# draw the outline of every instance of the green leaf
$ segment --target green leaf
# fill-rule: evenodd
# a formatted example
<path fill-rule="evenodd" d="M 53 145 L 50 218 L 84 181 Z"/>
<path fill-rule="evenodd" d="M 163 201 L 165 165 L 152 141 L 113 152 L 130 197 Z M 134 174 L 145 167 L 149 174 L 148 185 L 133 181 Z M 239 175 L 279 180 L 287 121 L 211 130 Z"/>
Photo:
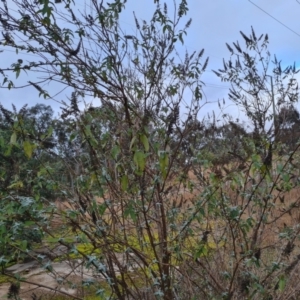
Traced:
<path fill-rule="evenodd" d="M 69 141 L 71 142 L 76 138 L 77 134 L 77 132 L 72 132 L 70 136 Z"/>
<path fill-rule="evenodd" d="M 19 68 L 17 69 L 16 69 L 15 73 L 16 71 L 16 79 L 19 77 L 21 69 L 20 71 L 20 68 Z"/>
<path fill-rule="evenodd" d="M 24 186 L 22 181 L 18 181 L 13 183 L 9 186 L 8 185 L 8 189 L 18 189 L 23 187 Z"/>
<path fill-rule="evenodd" d="M 199 244 L 199 247 L 196 251 L 194 255 L 194 259 L 201 258 L 199 257 L 207 256 L 208 254 L 208 246 L 205 244 L 201 244 L 200 246 Z"/>
<path fill-rule="evenodd" d="M 20 247 L 24 252 L 27 248 L 28 244 L 27 240 L 23 240 L 22 242 L 21 240 Z"/>
<path fill-rule="evenodd" d="M 134 222 L 137 220 L 137 216 L 134 206 L 134 202 L 131 200 L 130 200 L 124 211 L 124 215 L 126 219 L 129 215 Z"/>
<path fill-rule="evenodd" d="M 169 156 L 167 152 L 161 152 L 160 155 L 159 159 L 160 171 L 161 171 L 164 178 L 165 180 L 167 173 L 167 168 L 169 164 Z"/>
<path fill-rule="evenodd" d="M 24 152 L 25 150 L 25 155 L 29 158 L 33 157 L 32 156 L 33 151 L 35 147 L 35 145 L 30 143 L 28 140 L 25 140 L 23 144 Z"/>
<path fill-rule="evenodd" d="M 144 135 L 140 135 L 142 136 L 140 137 L 144 147 L 145 151 L 148 152 L 149 150 L 149 142 L 147 137 L 145 136 L 147 135 L 142 134 Z"/>
<path fill-rule="evenodd" d="M 117 157 L 120 152 L 120 147 L 118 145 L 114 145 L 114 148 L 113 146 L 111 154 L 113 158 L 113 159 L 117 160 Z"/>
<path fill-rule="evenodd" d="M 132 148 L 135 142 L 136 138 L 136 136 L 134 136 L 131 141 L 130 146 L 130 150 L 132 150 Z"/>
<path fill-rule="evenodd" d="M 101 203 L 103 204 L 98 205 L 98 213 L 101 215 L 99 216 L 103 216 L 107 208 L 107 204 L 105 203 Z"/>
<path fill-rule="evenodd" d="M 286 277 L 282 274 L 279 279 L 279 284 L 278 282 L 280 292 L 282 292 L 284 289 L 286 285 Z"/>
<path fill-rule="evenodd" d="M 178 36 L 181 43 L 184 44 L 182 33 L 181 32 Z"/>
<path fill-rule="evenodd" d="M 128 177 L 127 175 L 123 175 L 121 179 L 121 187 L 123 191 L 127 191 L 128 189 Z"/>
<path fill-rule="evenodd" d="M 145 155 L 143 151 L 139 150 L 137 150 L 134 154 L 134 158 L 133 158 L 136 165 L 140 171 L 144 171 L 145 167 Z"/>
<path fill-rule="evenodd" d="M 16 144 L 17 136 L 15 131 L 11 136 L 10 141 L 11 144 Z"/>

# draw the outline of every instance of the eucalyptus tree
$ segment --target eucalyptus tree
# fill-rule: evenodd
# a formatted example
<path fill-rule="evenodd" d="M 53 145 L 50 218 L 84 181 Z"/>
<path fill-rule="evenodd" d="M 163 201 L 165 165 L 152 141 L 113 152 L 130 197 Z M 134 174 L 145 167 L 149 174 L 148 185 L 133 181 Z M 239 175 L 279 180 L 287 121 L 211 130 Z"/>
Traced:
<path fill-rule="evenodd" d="M 278 140 L 280 141 L 287 146 L 287 149 L 291 150 L 295 148 L 295 147 L 299 141 L 299 112 L 295 106 L 290 104 L 291 105 L 288 105 L 282 106 L 279 112 L 277 117 L 278 119 L 278 126 L 280 126 L 280 130 Z"/>

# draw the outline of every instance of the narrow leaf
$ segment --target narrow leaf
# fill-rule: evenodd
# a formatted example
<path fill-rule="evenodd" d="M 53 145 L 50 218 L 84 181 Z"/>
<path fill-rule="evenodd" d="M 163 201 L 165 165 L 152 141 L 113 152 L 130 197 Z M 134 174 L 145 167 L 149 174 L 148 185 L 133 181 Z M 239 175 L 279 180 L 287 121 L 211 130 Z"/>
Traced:
<path fill-rule="evenodd" d="M 131 199 L 126 207 L 124 211 L 124 215 L 126 219 L 129 215 L 131 219 L 135 222 L 137 219 L 137 215 L 134 207 L 134 203 Z"/>
<path fill-rule="evenodd" d="M 279 290 L 282 292 L 284 290 L 286 283 L 286 279 L 284 275 L 281 275 L 279 281 Z"/>
<path fill-rule="evenodd" d="M 24 152 L 25 150 L 25 155 L 29 158 L 33 157 L 32 156 L 33 151 L 34 149 L 34 145 L 33 145 L 27 140 L 25 140 L 23 144 Z"/>
<path fill-rule="evenodd" d="M 121 179 L 121 187 L 123 191 L 127 191 L 128 189 L 128 177 L 127 175 L 123 175 Z"/>
<path fill-rule="evenodd" d="M 168 163 L 169 165 L 169 157 L 168 153 L 164 152 L 162 152 L 159 158 L 160 171 L 161 171 L 164 178 L 164 179 L 166 178 Z"/>
<path fill-rule="evenodd" d="M 11 135 L 10 142 L 11 144 L 15 144 L 16 142 L 17 136 L 15 132 Z"/>
<path fill-rule="evenodd" d="M 144 171 L 145 167 L 145 156 L 144 152 L 143 152 L 139 150 L 137 150 L 134 155 L 134 161 L 140 171 Z"/>
<path fill-rule="evenodd" d="M 130 149 L 131 151 L 134 144 L 135 144 L 136 136 L 134 136 L 131 141 L 130 144 Z"/>
<path fill-rule="evenodd" d="M 142 134 L 144 135 L 140 135 L 142 136 L 140 137 L 144 147 L 145 151 L 148 152 L 149 150 L 149 142 L 147 137 L 145 136 L 147 135 Z"/>

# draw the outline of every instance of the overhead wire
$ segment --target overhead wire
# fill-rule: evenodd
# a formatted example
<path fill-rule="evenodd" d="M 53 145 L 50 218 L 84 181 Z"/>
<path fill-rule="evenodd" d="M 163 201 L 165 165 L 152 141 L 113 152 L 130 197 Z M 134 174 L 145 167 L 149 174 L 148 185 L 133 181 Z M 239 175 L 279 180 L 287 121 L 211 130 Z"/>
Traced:
<path fill-rule="evenodd" d="M 248 0 L 248 1 L 262 11 L 276 21 L 289 30 L 295 34 L 300 37 L 300 34 L 295 31 L 289 27 L 273 16 L 266 11 L 250 0 Z M 296 1 L 299 3 L 300 3 L 300 2 Z"/>

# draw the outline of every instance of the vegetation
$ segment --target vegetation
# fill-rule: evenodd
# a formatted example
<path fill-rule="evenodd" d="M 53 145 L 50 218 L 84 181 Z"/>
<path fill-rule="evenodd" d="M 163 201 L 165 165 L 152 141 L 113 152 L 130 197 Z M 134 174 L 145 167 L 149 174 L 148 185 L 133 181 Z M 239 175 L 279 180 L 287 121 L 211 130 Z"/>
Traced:
<path fill-rule="evenodd" d="M 299 177 L 299 113 L 295 107 L 298 97 L 295 65 L 283 70 L 276 56 L 272 62 L 268 48 L 268 35 L 256 36 L 253 28 L 248 36 L 241 32 L 243 47 L 238 41 L 227 46 L 231 57 L 215 75 L 232 84 L 227 98 L 245 112 L 245 124 L 224 113 L 221 125 L 214 117 L 199 119 L 203 104 L 201 76 L 209 63 L 202 50 L 180 57 L 177 49 L 183 42 L 191 22 L 186 16 L 188 12 L 187 1 L 174 2 L 173 13 L 169 13 L 167 5 L 154 0 L 155 8 L 151 21 L 141 21 L 134 15 L 136 34 L 131 36 L 123 32 L 119 19 L 126 6 L 126 1 L 116 0 L 109 3 L 93 0 L 84 9 L 71 1 L 13 0 L 14 9 L 4 0 L 0 6 L 0 21 L 4 39 L 1 46 L 15 49 L 17 56 L 15 64 L 0 69 L 3 80 L 1 88 L 18 89 L 18 77 L 26 73 L 30 78 L 27 87 L 33 87 L 42 98 L 58 101 L 58 91 L 50 88 L 54 82 L 70 99 L 61 101 L 62 111 L 59 118 L 54 118 L 51 107 L 41 104 L 20 109 L 0 107 L 0 244 L 2 273 L 7 276 L 6 265 L 28 258 L 35 260 L 49 272 L 61 286 L 68 284 L 79 291 L 76 299 L 229 299 L 298 299 L 300 292 L 298 283 L 299 261 Z M 94 274 L 89 279 L 61 277 L 55 269 L 55 261 L 65 259 L 74 270 L 74 260 Z M 50 253 L 37 254 L 38 244 L 62 245 L 66 251 L 60 257 L 51 246 Z M 9 291 L 11 297 L 18 298 L 19 286 L 27 279 L 17 276 Z M 80 110 L 80 104 L 92 96 L 94 103 Z M 22 59 L 23 52 L 31 53 L 36 58 L 29 62 Z M 60 290 L 63 298 L 69 295 Z M 223 112 L 224 104 L 218 105 Z"/>

